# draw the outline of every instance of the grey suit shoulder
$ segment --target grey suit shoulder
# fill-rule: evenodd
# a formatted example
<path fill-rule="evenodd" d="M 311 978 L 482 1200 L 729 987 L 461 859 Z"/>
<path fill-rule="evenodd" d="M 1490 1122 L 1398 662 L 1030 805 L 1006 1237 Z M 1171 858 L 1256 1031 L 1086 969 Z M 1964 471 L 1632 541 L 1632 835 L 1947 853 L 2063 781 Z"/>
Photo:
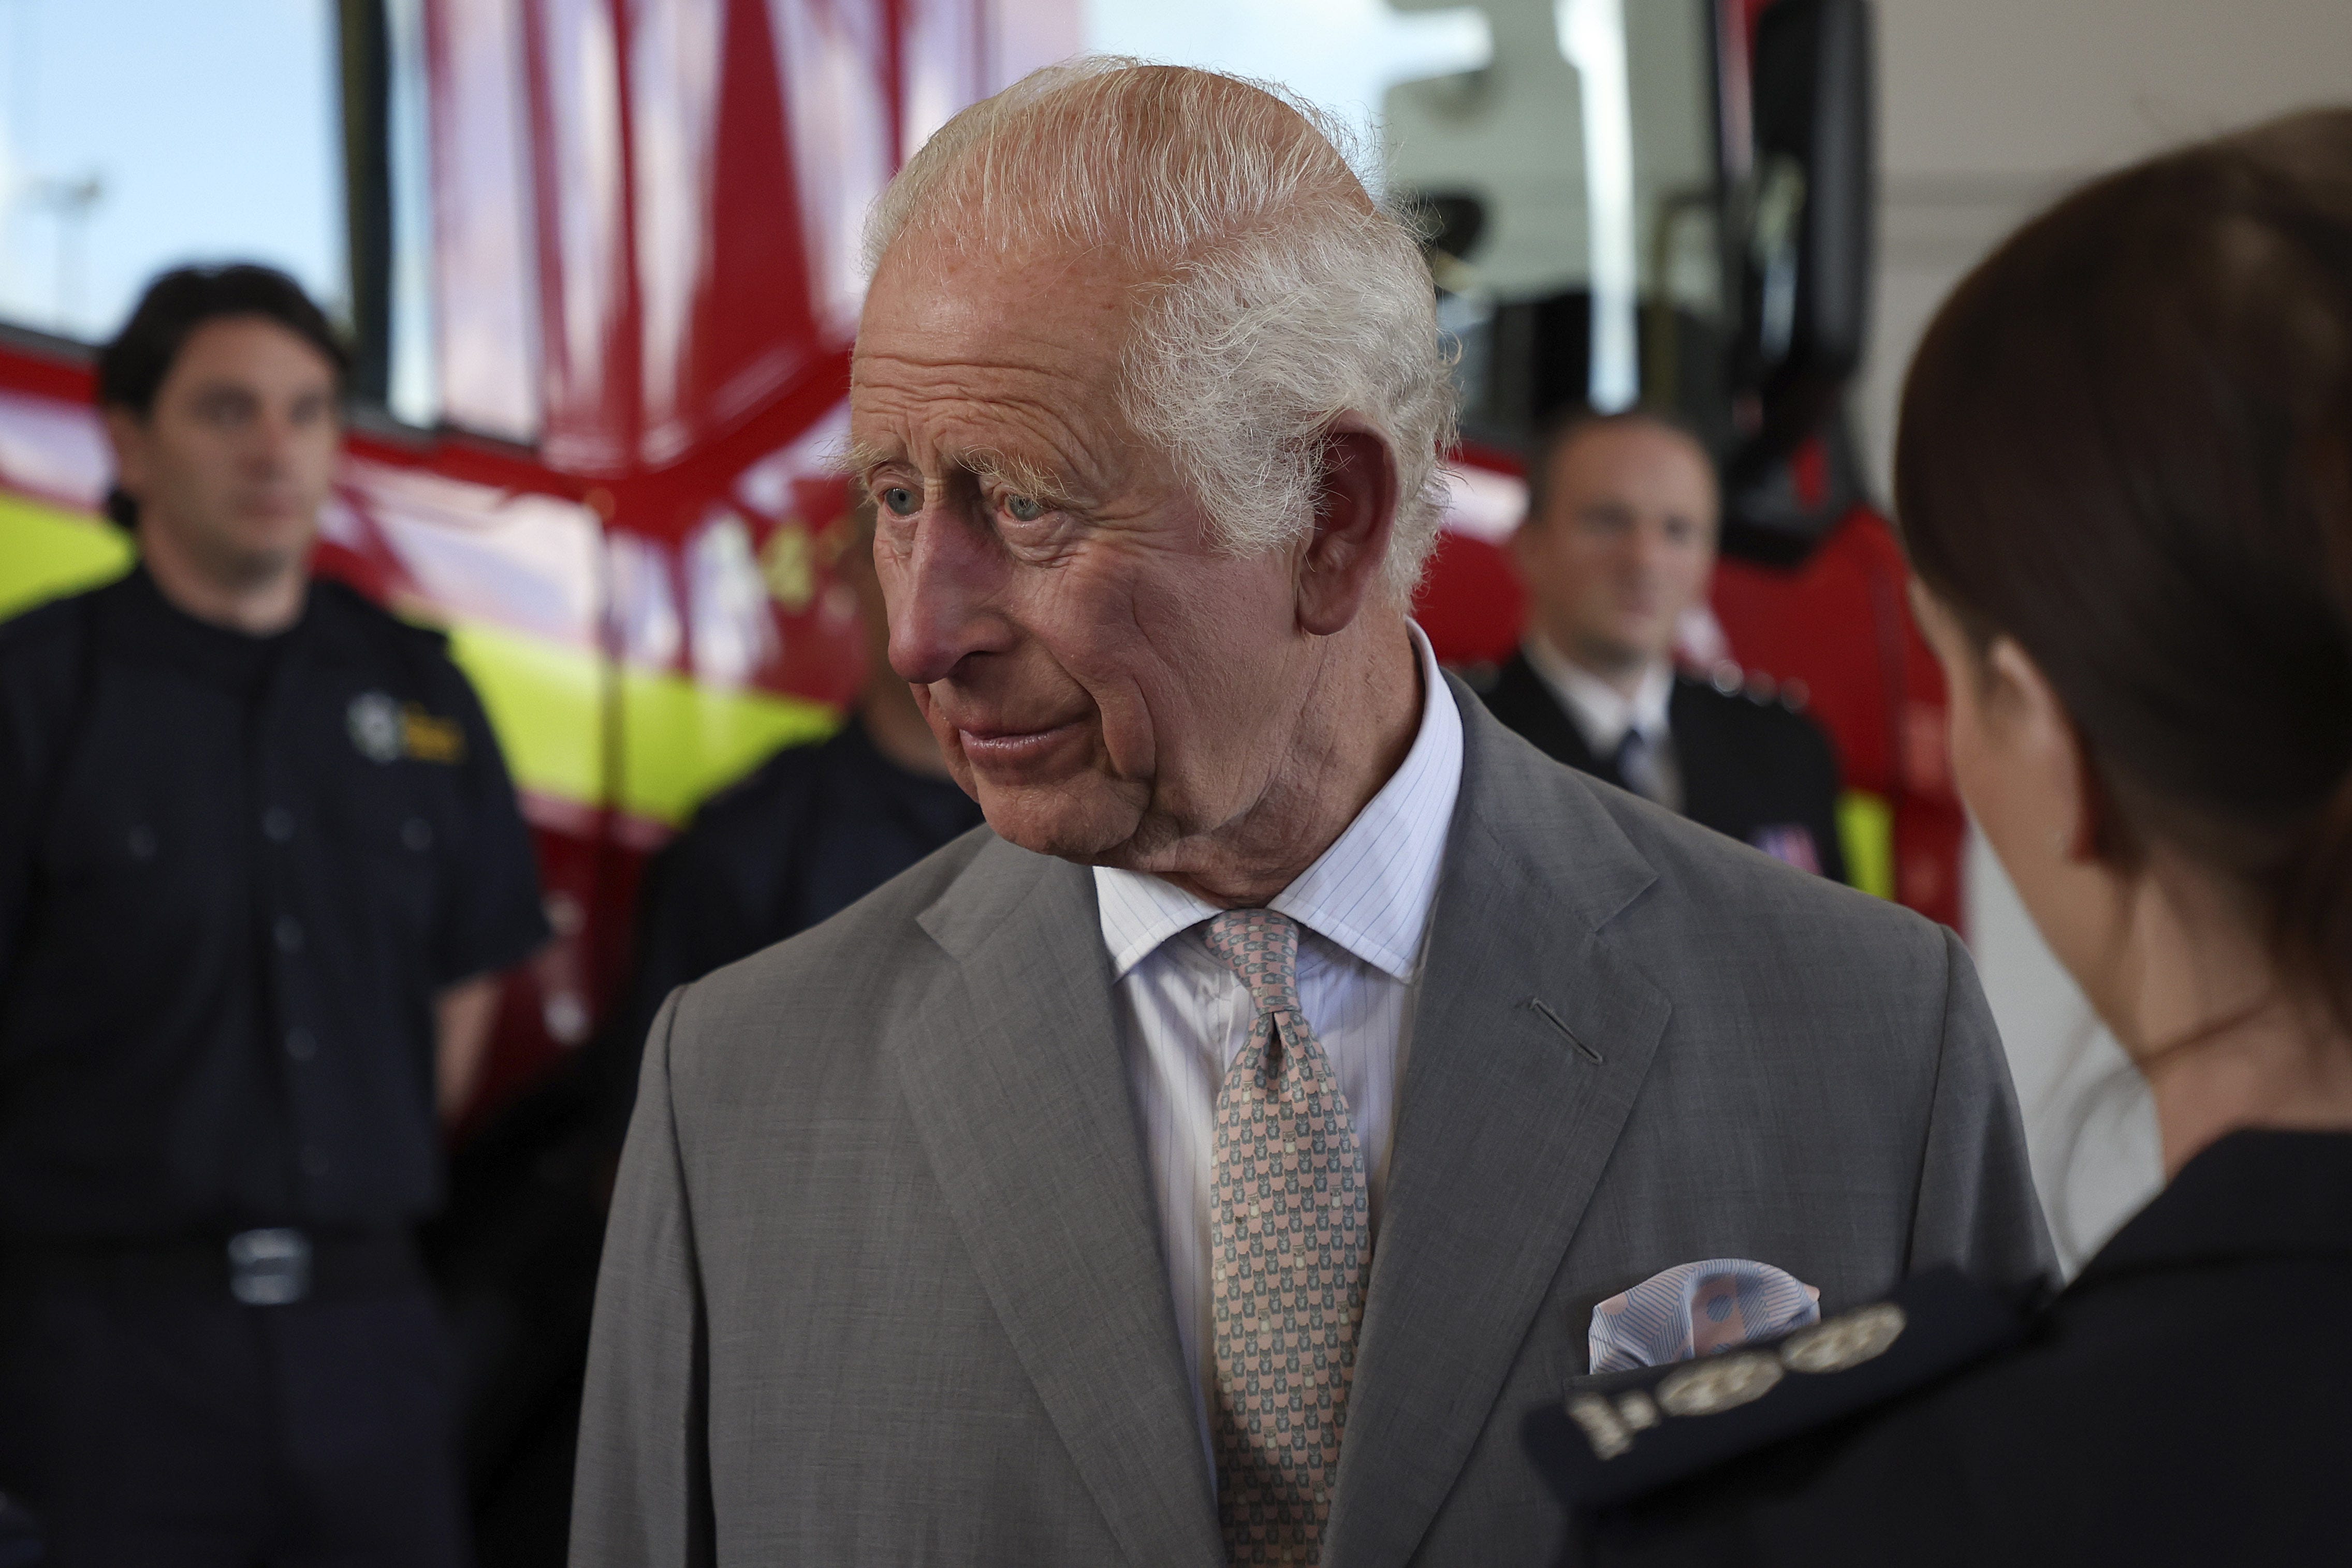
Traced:
<path fill-rule="evenodd" d="M 919 917 L 970 871 L 974 862 L 992 852 L 1039 860 L 1005 843 L 983 825 L 965 833 L 820 924 L 717 970 L 675 993 L 669 1032 L 673 1040 L 684 1040 L 698 1070 L 733 1051 L 757 1060 L 803 1034 L 822 1034 L 843 1025 L 871 1027 L 873 1006 L 887 998 L 852 980 L 866 976 L 885 953 L 894 967 L 905 963 L 907 937 L 919 933 Z M 842 1007 L 860 1015 L 844 1019 Z"/>
<path fill-rule="evenodd" d="M 577 1564 L 765 1562 L 1220 1564 L 1223 1554 L 1187 1367 L 1182 1364 L 1114 1015 L 1090 873 L 981 832 L 951 844 L 825 924 L 679 991 L 656 1022 L 608 1235 L 574 1498 Z M 1421 983 L 1324 1560 L 1351 1568 L 1553 1560 L 1567 1518 L 1519 1434 L 1580 1372 L 1592 1303 L 1671 1264 L 1713 1256 L 1759 1257 L 1821 1287 L 1828 1308 L 1874 1299 L 1909 1271 L 1948 1261 L 1991 1278 L 2032 1273 L 2047 1256 L 2005 1070 L 1964 953 L 1926 921 L 1800 873 L 1567 770 L 1508 734 L 1461 689 L 1465 766 Z"/>

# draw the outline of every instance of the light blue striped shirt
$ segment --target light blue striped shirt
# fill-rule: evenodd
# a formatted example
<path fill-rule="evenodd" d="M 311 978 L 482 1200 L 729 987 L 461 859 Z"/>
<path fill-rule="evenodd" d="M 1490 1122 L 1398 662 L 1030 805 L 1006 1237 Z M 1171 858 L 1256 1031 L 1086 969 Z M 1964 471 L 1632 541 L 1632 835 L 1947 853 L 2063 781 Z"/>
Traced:
<path fill-rule="evenodd" d="M 1268 905 L 1300 924 L 1300 1003 L 1332 1063 L 1367 1159 L 1370 1219 L 1378 1237 L 1397 1100 L 1423 952 L 1462 770 L 1462 721 L 1425 635 L 1410 628 L 1423 671 L 1423 715 L 1405 761 L 1329 848 Z M 1116 1009 L 1155 1194 L 1182 1352 L 1193 1371 L 1204 1438 L 1213 1358 L 1209 1278 L 1211 1180 L 1217 1095 L 1228 1065 L 1244 1043 L 1255 1017 L 1239 977 L 1207 949 L 1200 926 L 1220 909 L 1151 874 L 1096 867 L 1101 930 L 1114 968 Z"/>

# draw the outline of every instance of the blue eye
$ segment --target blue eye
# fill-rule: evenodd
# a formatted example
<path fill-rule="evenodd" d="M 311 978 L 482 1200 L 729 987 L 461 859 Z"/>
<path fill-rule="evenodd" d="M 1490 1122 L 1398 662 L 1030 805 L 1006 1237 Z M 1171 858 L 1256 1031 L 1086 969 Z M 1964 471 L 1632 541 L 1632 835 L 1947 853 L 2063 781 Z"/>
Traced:
<path fill-rule="evenodd" d="M 1043 503 L 1032 497 L 1022 496 L 1011 496 L 1004 502 L 1005 508 L 1015 519 L 1023 521 L 1034 521 L 1044 515 L 1045 508 Z"/>
<path fill-rule="evenodd" d="M 877 498 L 894 514 L 904 517 L 913 515 L 920 509 L 921 497 L 919 492 L 903 486 L 885 486 L 877 492 Z"/>

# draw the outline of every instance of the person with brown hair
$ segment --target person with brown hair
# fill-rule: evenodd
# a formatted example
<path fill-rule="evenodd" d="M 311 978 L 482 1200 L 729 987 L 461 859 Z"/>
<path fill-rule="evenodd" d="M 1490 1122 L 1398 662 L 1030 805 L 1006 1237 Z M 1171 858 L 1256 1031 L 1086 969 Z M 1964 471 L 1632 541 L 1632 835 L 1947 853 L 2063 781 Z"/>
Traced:
<path fill-rule="evenodd" d="M 494 732 L 445 640 L 309 569 L 342 451 L 345 351 L 321 310 L 282 272 L 236 264 L 174 268 L 156 279 L 94 365 L 96 401 L 116 463 L 109 514 L 132 535 L 138 561 L 124 576 L 0 622 L 0 1489 L 37 1521 L 51 1568 L 216 1563 L 461 1568 L 468 1561 L 448 1339 L 414 1234 L 444 1197 L 442 1129 L 461 1112 L 490 1038 L 503 972 L 547 940 L 533 848 Z"/>
<path fill-rule="evenodd" d="M 1528 598 L 1528 620 L 1521 649 L 1480 691 L 1491 712 L 1553 759 L 1647 799 L 1800 868 L 1844 881 L 1845 868 L 1835 821 L 1840 768 L 1829 739 L 1788 696 L 1728 682 L 1678 672 L 1673 652 L 1682 618 L 1706 603 L 1717 560 L 1721 500 L 1712 457 L 1696 434 L 1662 412 L 1642 408 L 1604 414 L 1581 406 L 1553 416 L 1528 448 L 1529 507 L 1511 549 Z"/>
<path fill-rule="evenodd" d="M 2352 1287 L 2352 109 L 2312 112 L 2159 158 L 2089 185 L 2010 239 L 1945 304 L 1910 369 L 1897 446 L 1897 494 L 1921 619 L 1948 673 L 1957 780 L 2039 926 L 2152 1088 L 2169 1184 L 2053 1299 L 2025 1313 L 1948 1275 L 1762 1349 L 1615 1379 L 1580 1379 L 1528 1435 L 1587 1525 L 1595 1562 L 2236 1563 L 2339 1560 L 2352 1349 L 2332 1315 Z"/>

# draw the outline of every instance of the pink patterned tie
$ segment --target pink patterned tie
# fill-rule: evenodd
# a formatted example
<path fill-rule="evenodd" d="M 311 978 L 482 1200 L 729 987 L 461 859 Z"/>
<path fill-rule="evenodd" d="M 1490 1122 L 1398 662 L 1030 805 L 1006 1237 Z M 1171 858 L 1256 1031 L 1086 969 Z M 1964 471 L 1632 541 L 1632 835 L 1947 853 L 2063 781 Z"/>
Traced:
<path fill-rule="evenodd" d="M 1239 974 L 1257 1013 L 1247 1041 L 1226 1071 L 1218 1103 L 1212 1198 L 1215 1392 L 1213 1422 L 1222 1530 L 1233 1564 L 1313 1564 L 1318 1561 L 1328 1514 L 1370 1259 L 1364 1164 L 1347 1103 L 1326 1053 L 1301 1009 L 1297 985 L 1297 927 L 1285 916 L 1264 909 L 1228 910 L 1207 923 L 1207 946 Z"/>

